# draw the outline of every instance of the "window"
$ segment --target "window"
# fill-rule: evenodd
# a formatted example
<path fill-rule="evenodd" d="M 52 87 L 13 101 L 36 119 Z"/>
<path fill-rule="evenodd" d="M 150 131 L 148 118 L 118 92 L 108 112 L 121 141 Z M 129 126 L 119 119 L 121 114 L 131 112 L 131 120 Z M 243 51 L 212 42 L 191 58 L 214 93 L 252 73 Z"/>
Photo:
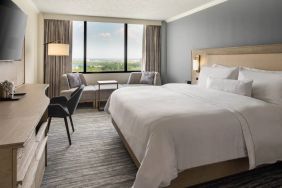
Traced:
<path fill-rule="evenodd" d="M 73 21 L 73 37 L 72 60 L 72 71 L 75 72 L 91 73 L 106 72 L 123 72 L 140 71 L 141 69 L 142 50 L 143 30 L 143 25 L 137 24 L 106 23 L 98 22 L 91 22 Z"/>
<path fill-rule="evenodd" d="M 87 22 L 87 39 L 86 72 L 103 72 L 120 71 L 124 71 L 124 24 L 107 23 Z"/>
<path fill-rule="evenodd" d="M 142 53 L 143 33 L 143 25 L 131 24 L 129 24 L 128 27 L 128 63 L 127 70 L 130 71 L 136 71 L 141 70 Z"/>
<path fill-rule="evenodd" d="M 84 23 L 82 22 L 73 21 L 73 39 L 72 44 L 73 42 L 72 53 L 72 71 L 75 72 L 83 72 L 84 68 Z"/>

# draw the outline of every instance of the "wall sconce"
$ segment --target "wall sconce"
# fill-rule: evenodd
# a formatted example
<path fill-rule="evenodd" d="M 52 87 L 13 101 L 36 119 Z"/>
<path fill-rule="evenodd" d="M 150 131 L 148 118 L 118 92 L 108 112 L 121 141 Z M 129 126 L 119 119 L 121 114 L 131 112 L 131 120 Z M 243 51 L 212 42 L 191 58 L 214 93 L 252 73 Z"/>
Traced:
<path fill-rule="evenodd" d="M 198 55 L 194 57 L 193 60 L 193 70 L 197 72 L 200 72 L 200 56 Z"/>

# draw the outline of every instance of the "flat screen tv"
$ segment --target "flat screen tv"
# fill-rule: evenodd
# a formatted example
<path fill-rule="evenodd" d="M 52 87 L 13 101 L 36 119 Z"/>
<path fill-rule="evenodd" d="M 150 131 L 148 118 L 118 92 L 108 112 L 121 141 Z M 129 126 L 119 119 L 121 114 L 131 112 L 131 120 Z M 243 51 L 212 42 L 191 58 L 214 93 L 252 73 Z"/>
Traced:
<path fill-rule="evenodd" d="M 27 20 L 27 15 L 14 3 L 10 0 L 0 0 L 0 61 L 14 61 L 21 60 L 23 49 L 25 32 Z"/>

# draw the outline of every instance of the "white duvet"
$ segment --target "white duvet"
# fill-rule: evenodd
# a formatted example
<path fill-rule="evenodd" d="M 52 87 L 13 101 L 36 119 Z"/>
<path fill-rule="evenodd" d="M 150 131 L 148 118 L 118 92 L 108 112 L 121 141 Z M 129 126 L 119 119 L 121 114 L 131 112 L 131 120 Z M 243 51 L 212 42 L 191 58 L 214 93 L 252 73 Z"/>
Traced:
<path fill-rule="evenodd" d="M 189 168 L 249 156 L 250 169 L 262 164 L 275 162 L 282 159 L 282 111 L 281 107 L 269 104 L 259 100 L 248 97 L 238 95 L 214 90 L 205 89 L 195 86 L 184 84 L 168 84 L 163 86 L 128 87 L 117 90 L 112 94 L 109 103 L 108 110 L 141 164 L 137 174 L 133 187 L 136 188 L 154 188 L 168 186 L 173 179 L 176 178 L 178 173 Z"/>

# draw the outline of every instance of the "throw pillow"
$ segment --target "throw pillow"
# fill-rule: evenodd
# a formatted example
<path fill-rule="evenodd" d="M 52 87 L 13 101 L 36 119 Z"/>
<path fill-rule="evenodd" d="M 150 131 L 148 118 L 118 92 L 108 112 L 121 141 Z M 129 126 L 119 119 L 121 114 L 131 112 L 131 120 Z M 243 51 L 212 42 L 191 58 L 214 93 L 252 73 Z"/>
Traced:
<path fill-rule="evenodd" d="M 155 73 L 153 72 L 142 72 L 142 75 L 140 80 L 140 84 L 146 84 L 153 85 L 154 81 L 154 79 Z"/>
<path fill-rule="evenodd" d="M 67 76 L 69 83 L 70 87 L 73 88 L 79 87 L 82 83 L 79 73 L 68 73 Z"/>

